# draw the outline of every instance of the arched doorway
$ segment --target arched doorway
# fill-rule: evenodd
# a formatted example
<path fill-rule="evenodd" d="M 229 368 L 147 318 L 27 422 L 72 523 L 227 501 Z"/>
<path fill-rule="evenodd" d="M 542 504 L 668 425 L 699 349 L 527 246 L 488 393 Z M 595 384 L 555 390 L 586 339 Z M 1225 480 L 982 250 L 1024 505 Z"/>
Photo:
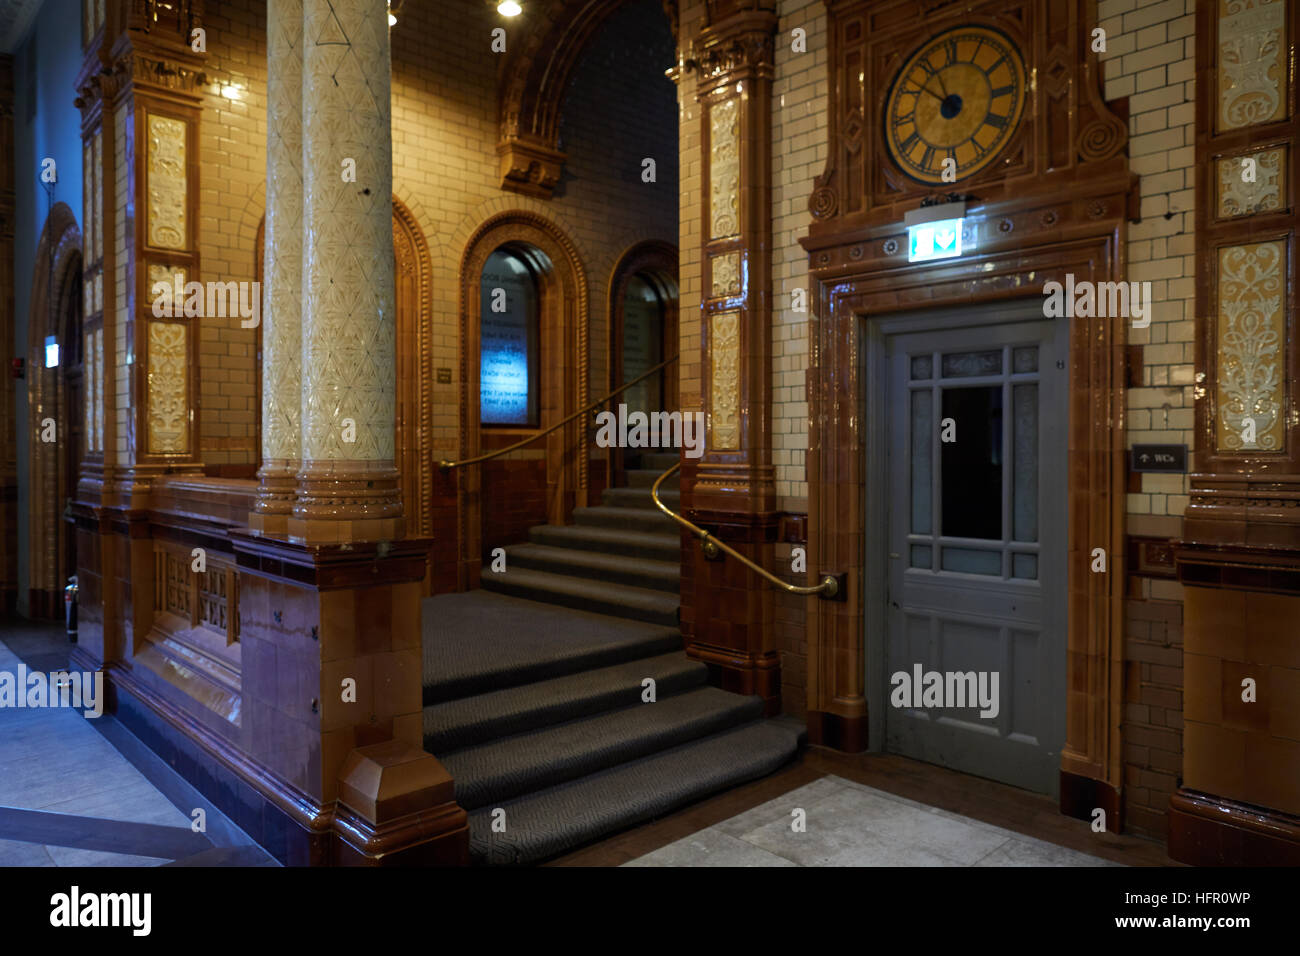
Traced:
<path fill-rule="evenodd" d="M 529 212 L 509 211 L 489 219 L 471 237 L 460 269 L 461 323 L 461 457 L 471 457 L 538 435 L 584 405 L 588 399 L 588 292 L 585 272 L 572 243 L 552 222 Z M 462 589 L 477 587 L 482 560 L 492 548 L 523 540 L 532 525 L 565 523 L 575 507 L 586 505 L 588 461 L 581 423 L 576 421 L 523 450 L 457 472 L 461 570 L 457 582 Z"/>
<path fill-rule="evenodd" d="M 678 352 L 678 249 L 670 243 L 649 240 L 631 247 L 618 259 L 609 284 L 609 385 L 611 391 L 636 378 Z M 638 410 L 646 412 L 679 410 L 678 367 L 674 362 L 659 373 L 628 389 L 610 403 L 613 408 L 624 402 L 630 411 Z M 608 472 L 611 488 L 624 485 L 625 458 L 623 448 L 609 448 Z"/>
<path fill-rule="evenodd" d="M 84 426 L 87 400 L 82 385 L 83 330 L 82 237 L 70 207 L 59 202 L 50 211 L 39 243 L 33 275 L 28 327 L 29 490 L 28 613 L 32 618 L 58 618 L 62 613 L 62 591 L 68 577 L 76 572 L 75 535 L 63 518 L 68 502 L 75 496 L 84 449 Z"/>

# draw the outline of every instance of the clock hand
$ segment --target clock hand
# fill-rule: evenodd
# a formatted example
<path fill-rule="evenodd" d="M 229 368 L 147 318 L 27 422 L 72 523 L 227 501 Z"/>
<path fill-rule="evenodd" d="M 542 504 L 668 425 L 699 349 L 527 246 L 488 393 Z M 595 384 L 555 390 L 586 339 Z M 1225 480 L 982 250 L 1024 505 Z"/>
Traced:
<path fill-rule="evenodd" d="M 935 93 L 929 90 L 927 85 L 917 85 L 916 88 L 938 99 L 943 102 L 946 97 Z"/>

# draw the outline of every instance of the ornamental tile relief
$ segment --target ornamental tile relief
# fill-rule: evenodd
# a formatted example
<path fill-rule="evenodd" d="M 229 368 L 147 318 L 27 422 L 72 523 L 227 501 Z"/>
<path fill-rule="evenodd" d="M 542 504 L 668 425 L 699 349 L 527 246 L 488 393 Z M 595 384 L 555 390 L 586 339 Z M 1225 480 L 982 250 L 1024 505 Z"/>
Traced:
<path fill-rule="evenodd" d="M 1218 397 L 1217 447 L 1221 451 L 1281 451 L 1283 439 L 1282 409 L 1285 401 L 1282 345 L 1284 337 L 1283 280 L 1285 249 L 1282 240 L 1220 248 L 1218 262 L 1218 311 L 1217 334 Z"/>
<path fill-rule="evenodd" d="M 710 226 L 710 238 L 719 238 L 735 235 L 739 230 L 739 99 L 732 98 L 714 104 L 710 111 L 710 170 L 709 175 L 711 199 Z"/>
<path fill-rule="evenodd" d="M 91 175 L 93 186 L 94 217 L 90 221 L 92 227 L 93 243 L 93 262 L 99 262 L 104 256 L 103 237 L 103 218 L 99 211 L 103 209 L 103 144 L 102 131 L 97 131 L 93 138 Z"/>
<path fill-rule="evenodd" d="M 395 300 L 391 194 L 392 188 L 390 62 L 386 14 L 383 5 L 365 0 L 304 0 L 303 119 L 304 241 L 302 315 L 302 460 L 392 461 L 394 457 L 395 386 L 394 382 Z M 341 157 L 356 161 L 356 182 L 345 182 L 340 174 Z M 344 442 L 344 421 L 355 423 L 355 441 Z"/>
<path fill-rule="evenodd" d="M 1236 129 L 1283 118 L 1286 114 L 1285 90 L 1288 83 L 1285 36 L 1286 0 L 1219 0 L 1219 24 L 1218 78 L 1220 109 L 1218 122 L 1220 130 Z"/>
<path fill-rule="evenodd" d="M 728 311 L 714 314 L 710 323 L 709 349 L 711 366 L 710 375 L 710 450 L 733 450 L 739 447 L 739 311 Z"/>
<path fill-rule="evenodd" d="M 83 143 L 83 187 L 82 191 L 83 201 L 83 261 L 88 264 L 96 261 L 94 241 L 94 223 L 97 218 L 94 200 L 93 165 L 93 145 L 90 141 Z M 89 306 L 86 311 L 90 311 Z"/>
<path fill-rule="evenodd" d="M 84 401 L 85 443 L 87 452 L 98 451 L 98 439 L 95 421 L 96 399 L 96 344 L 94 332 L 85 332 L 84 337 L 84 365 L 85 373 Z"/>
<path fill-rule="evenodd" d="M 711 295 L 715 297 L 734 296 L 741 294 L 742 289 L 741 272 L 741 256 L 739 252 L 733 252 L 713 257 L 711 265 L 712 273 Z"/>
<path fill-rule="evenodd" d="M 181 315 L 184 305 L 184 298 L 179 303 L 174 300 L 176 282 L 179 277 L 182 290 L 187 280 L 187 270 L 183 267 L 157 263 L 150 263 L 148 267 L 146 292 L 148 306 L 152 312 L 155 299 L 160 299 L 159 310 L 162 314 L 174 317 Z M 156 283 L 163 283 L 167 289 L 159 288 L 157 296 L 154 291 Z"/>
<path fill-rule="evenodd" d="M 105 361 L 103 340 L 104 336 L 102 326 L 95 330 L 94 361 L 94 385 L 93 392 L 95 404 L 94 423 L 96 439 L 96 451 L 102 454 L 104 449 L 105 382 Z"/>
<path fill-rule="evenodd" d="M 148 336 L 148 394 L 147 427 L 149 452 L 156 454 L 182 454 L 188 452 L 188 402 L 187 326 L 177 323 L 150 322 Z"/>
<path fill-rule="evenodd" d="M 296 460 L 301 457 L 303 179 L 302 172 L 302 0 L 270 0 L 268 7 L 268 57 L 276 66 L 268 74 L 267 88 L 269 124 L 267 150 L 267 201 L 264 230 L 263 336 L 262 453 L 266 459 Z"/>
<path fill-rule="evenodd" d="M 1285 191 L 1285 146 L 1251 154 L 1220 159 L 1218 163 L 1218 217 L 1225 218 L 1248 215 L 1282 208 Z M 1253 182 L 1242 178 L 1253 171 Z M 1243 164 L 1243 160 L 1253 160 L 1253 168 Z"/>
<path fill-rule="evenodd" d="M 185 249 L 187 240 L 187 128 L 185 122 L 170 117 L 147 114 L 147 194 L 148 244 L 160 248 Z"/>

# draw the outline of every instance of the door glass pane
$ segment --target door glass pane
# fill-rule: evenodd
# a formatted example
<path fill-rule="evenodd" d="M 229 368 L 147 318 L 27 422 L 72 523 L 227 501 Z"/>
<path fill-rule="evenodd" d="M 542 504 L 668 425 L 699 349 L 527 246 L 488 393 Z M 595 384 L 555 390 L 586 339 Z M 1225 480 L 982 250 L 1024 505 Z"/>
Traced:
<path fill-rule="evenodd" d="M 912 545 L 910 549 L 910 566 L 917 568 L 923 568 L 928 569 L 932 567 L 932 545 Z"/>
<path fill-rule="evenodd" d="M 964 352 L 947 354 L 942 357 L 942 373 L 944 377 L 965 377 L 1000 374 L 1002 370 L 1002 350 Z"/>
<path fill-rule="evenodd" d="M 931 514 L 932 510 L 931 498 L 933 424 L 932 393 L 928 391 L 912 391 L 911 426 L 912 459 L 911 464 L 911 532 L 917 534 L 932 534 Z"/>
<path fill-rule="evenodd" d="M 990 551 L 962 548 L 944 547 L 942 551 L 942 569 L 948 571 L 1000 576 L 1002 572 L 1002 555 L 1000 551 Z"/>
<path fill-rule="evenodd" d="M 1038 368 L 1038 349 L 1035 345 L 1013 349 L 1013 371 L 1020 374 L 1036 372 Z"/>
<path fill-rule="evenodd" d="M 1024 554 L 1018 553 L 1013 555 L 1013 578 L 1036 580 L 1038 576 L 1037 567 L 1037 556 L 1032 554 Z"/>
<path fill-rule="evenodd" d="M 914 380 L 927 380 L 933 378 L 933 359 L 932 355 L 927 354 L 912 357 L 911 362 L 911 378 Z"/>
<path fill-rule="evenodd" d="M 623 305 L 622 382 L 628 382 L 644 374 L 662 361 L 662 340 L 663 310 L 659 297 L 649 283 L 639 275 L 629 279 Z M 627 406 L 629 414 L 634 411 L 651 412 L 663 410 L 660 385 L 662 375 L 656 375 L 624 391 L 622 400 Z"/>
<path fill-rule="evenodd" d="M 1017 541 L 1037 541 L 1038 467 L 1038 386 L 1033 384 L 1013 386 L 1013 430 L 1014 434 L 1013 487 L 1013 539 Z"/>
<path fill-rule="evenodd" d="M 942 416 L 955 422 L 955 441 L 941 443 L 942 516 L 941 533 L 946 537 L 1002 539 L 1003 423 L 1002 386 L 944 388 L 942 395 Z"/>

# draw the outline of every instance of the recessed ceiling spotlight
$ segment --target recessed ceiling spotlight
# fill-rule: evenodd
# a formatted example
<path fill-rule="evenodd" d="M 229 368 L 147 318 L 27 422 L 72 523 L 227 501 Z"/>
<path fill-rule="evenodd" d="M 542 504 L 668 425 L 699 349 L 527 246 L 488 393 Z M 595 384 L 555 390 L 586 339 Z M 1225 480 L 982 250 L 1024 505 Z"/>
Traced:
<path fill-rule="evenodd" d="M 517 0 L 500 0 L 497 6 L 498 13 L 506 17 L 512 17 L 517 16 L 522 13 L 522 7 Z"/>

